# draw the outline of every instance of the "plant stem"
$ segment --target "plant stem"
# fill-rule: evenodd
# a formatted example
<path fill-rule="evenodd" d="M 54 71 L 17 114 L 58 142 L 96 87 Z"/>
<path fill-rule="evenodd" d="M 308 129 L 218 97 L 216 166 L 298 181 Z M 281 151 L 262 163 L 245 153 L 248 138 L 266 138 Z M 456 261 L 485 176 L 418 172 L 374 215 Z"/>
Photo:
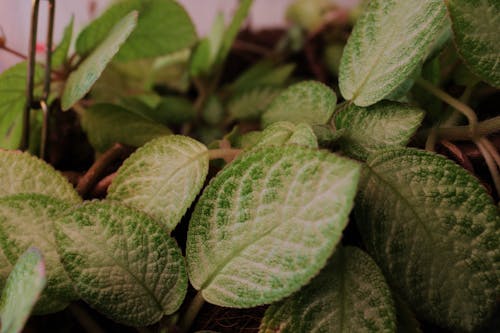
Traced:
<path fill-rule="evenodd" d="M 495 161 L 495 162 L 500 169 L 500 155 L 498 151 L 495 146 L 491 143 L 491 141 L 484 137 L 480 140 L 491 155 Z"/>
<path fill-rule="evenodd" d="M 478 125 L 477 114 L 469 106 L 463 103 L 427 81 L 422 79 L 418 79 L 417 82 L 421 87 L 425 89 L 432 94 L 448 104 L 457 110 L 465 116 L 466 116 L 469 122 L 469 128 L 471 133 L 471 137 L 474 139 L 478 137 L 477 129 Z"/>
<path fill-rule="evenodd" d="M 228 163 L 229 163 L 233 160 L 244 150 L 240 149 L 229 148 L 229 149 L 223 148 L 225 149 L 212 149 L 208 151 L 209 157 L 210 160 L 217 159 L 223 159 Z"/>
<path fill-rule="evenodd" d="M 13 49 L 12 49 L 5 45 L 1 45 L 0 49 L 2 49 L 16 56 L 25 60 L 28 58 L 26 55 L 19 52 Z"/>
<path fill-rule="evenodd" d="M 121 156 L 122 156 L 128 151 L 127 147 L 119 143 L 117 143 L 100 156 L 83 176 L 78 183 L 76 190 L 79 193 L 81 197 L 85 197 L 95 184 L 98 179 L 110 164 L 115 161 Z"/>
<path fill-rule="evenodd" d="M 473 140 L 475 139 L 470 130 L 469 126 L 454 126 L 452 127 L 442 127 L 438 129 L 438 136 L 451 140 Z M 500 116 L 496 116 L 498 117 L 491 118 L 478 123 L 477 124 L 476 135 L 480 137 L 489 135 L 496 132 L 500 131 Z"/>
<path fill-rule="evenodd" d="M 69 309 L 73 316 L 77 319 L 80 324 L 85 330 L 86 332 L 91 333 L 106 333 L 93 318 L 88 314 L 86 310 L 79 305 L 74 303 L 69 305 Z"/>
<path fill-rule="evenodd" d="M 487 165 L 495 186 L 496 191 L 500 196 L 500 174 L 498 168 L 498 167 L 488 149 L 484 143 L 484 138 L 480 138 L 480 139 L 474 141 L 483 156 L 485 161 Z"/>
<path fill-rule="evenodd" d="M 201 291 L 198 291 L 198 292 L 193 299 L 189 305 L 189 306 L 180 321 L 180 326 L 181 332 L 186 333 L 188 332 L 192 325 L 195 319 L 202 307 L 205 301 L 202 296 L 202 295 Z"/>

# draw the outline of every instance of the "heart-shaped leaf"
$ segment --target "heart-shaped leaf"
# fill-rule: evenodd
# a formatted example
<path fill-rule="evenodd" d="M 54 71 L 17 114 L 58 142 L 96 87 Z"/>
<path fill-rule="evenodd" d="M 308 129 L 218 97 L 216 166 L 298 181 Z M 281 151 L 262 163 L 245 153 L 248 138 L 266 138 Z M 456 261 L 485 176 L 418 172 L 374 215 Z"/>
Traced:
<path fill-rule="evenodd" d="M 68 181 L 58 172 L 51 166 L 42 160 L 35 157 L 27 153 L 22 153 L 18 151 L 8 151 L 0 150 L 0 197 L 13 194 L 24 193 L 38 193 L 56 197 L 63 200 L 73 203 L 78 203 L 82 200 Z"/>
<path fill-rule="evenodd" d="M 259 332 L 263 333 L 324 332 L 387 332 L 391 333 L 396 331 L 396 317 L 390 290 L 380 270 L 372 259 L 360 249 L 354 247 L 338 248 L 331 261 L 311 283 L 297 293 L 281 302 L 271 305 L 266 311 Z"/>
<path fill-rule="evenodd" d="M 0 300 L 0 333 L 14 333 L 21 332 L 25 323 L 28 318 L 46 283 L 44 261 L 40 252 L 34 248 L 30 248 L 23 254 L 19 258 L 12 271 L 8 279 Z"/>
<path fill-rule="evenodd" d="M 498 210 L 485 190 L 473 176 L 446 158 L 432 153 L 413 149 L 394 149 L 374 154 L 369 158 L 360 183 L 361 190 L 356 203 L 355 212 L 357 222 L 366 247 L 383 270 L 390 284 L 416 312 L 419 317 L 458 331 L 471 331 L 491 315 L 500 294 L 498 268 L 500 253 L 500 218 Z"/>
<path fill-rule="evenodd" d="M 173 230 L 191 204 L 202 187 L 208 172 L 208 152 L 206 147 L 197 141 L 188 137 L 177 135 L 171 135 L 154 140 L 138 150 L 123 163 L 108 191 L 108 198 L 120 201 L 128 205 L 145 212 L 159 221 L 167 228 Z"/>
<path fill-rule="evenodd" d="M 137 22 L 137 11 L 132 11 L 116 24 L 99 46 L 81 63 L 75 71 L 71 73 L 66 83 L 61 100 L 61 106 L 64 111 L 70 108 L 90 90 L 108 64 L 119 50 L 121 46 L 129 36 L 136 26 Z"/>
<path fill-rule="evenodd" d="M 19 194 L 0 198 L 0 245 L 9 262 L 13 265 L 28 247 L 34 246 L 41 250 L 44 254 L 47 273 L 47 285 L 35 310 L 39 314 L 59 311 L 71 301 L 77 298 L 70 280 L 59 261 L 59 256 L 56 251 L 53 230 L 53 222 L 68 210 L 68 205 L 63 202 L 41 194 Z"/>
<path fill-rule="evenodd" d="M 317 139 L 312 128 L 308 124 L 302 123 L 296 125 L 292 123 L 283 121 L 274 123 L 267 127 L 261 134 L 258 140 L 252 148 L 274 145 L 281 145 L 294 144 L 311 148 L 318 148 Z"/>
<path fill-rule="evenodd" d="M 250 307 L 277 301 L 296 291 L 305 284 L 323 267 L 339 241 L 353 203 L 360 168 L 355 162 L 332 154 L 290 145 L 281 147 L 269 147 L 253 150 L 240 156 L 218 174 L 204 191 L 194 211 L 189 227 L 186 252 L 190 279 L 193 286 L 202 293 L 204 299 L 214 304 L 233 307 Z"/>
<path fill-rule="evenodd" d="M 183 257 L 175 241 L 154 221 L 143 213 L 112 203 L 94 201 L 82 205 L 56 223 L 56 240 L 62 263 L 72 280 L 80 296 L 91 306 L 117 322 L 134 326 L 146 326 L 159 321 L 163 316 L 175 312 L 183 301 L 187 288 L 187 279 Z"/>
<path fill-rule="evenodd" d="M 343 151 L 351 156 L 362 160 L 366 160 L 370 154 L 382 149 L 401 146 L 405 146 L 421 123 L 424 116 L 424 112 L 418 108 L 395 102 L 391 102 L 383 101 L 366 108 L 356 106 L 352 104 L 343 109 L 338 113 L 334 117 L 335 126 L 337 130 L 345 130 L 339 141 L 340 146 Z"/>
<path fill-rule="evenodd" d="M 500 1 L 496 0 L 448 0 L 447 3 L 452 22 L 454 37 L 457 47 L 459 53 L 473 72 L 495 87 L 500 88 L 500 70 L 499 66 L 500 48 L 499 38 L 500 32 Z"/>
<path fill-rule="evenodd" d="M 95 49 L 108 35 L 113 26 L 119 22 L 128 12 L 135 10 L 139 12 L 137 27 L 117 54 L 116 60 L 127 61 L 160 56 L 189 47 L 196 41 L 196 34 L 194 26 L 186 11 L 176 1 L 170 0 L 123 0 L 113 5 L 83 30 L 77 38 L 76 47 L 78 54 L 85 56 Z"/>
<path fill-rule="evenodd" d="M 443 1 L 429 0 L 373 0 L 368 3 L 366 10 L 358 20 L 344 50 L 340 65 L 339 84 L 341 92 L 344 98 L 351 101 L 360 106 L 369 106 L 381 100 L 401 85 L 415 70 L 427 56 L 429 48 L 442 31 L 443 21 L 447 20 L 446 9 Z"/>
<path fill-rule="evenodd" d="M 335 109 L 337 99 L 335 94 L 330 88 L 323 84 L 315 81 L 304 81 L 291 86 L 274 99 L 269 108 L 262 116 L 262 123 L 264 127 L 278 121 L 288 121 L 295 124 L 304 123 L 311 125 L 324 124 L 329 120 Z"/>

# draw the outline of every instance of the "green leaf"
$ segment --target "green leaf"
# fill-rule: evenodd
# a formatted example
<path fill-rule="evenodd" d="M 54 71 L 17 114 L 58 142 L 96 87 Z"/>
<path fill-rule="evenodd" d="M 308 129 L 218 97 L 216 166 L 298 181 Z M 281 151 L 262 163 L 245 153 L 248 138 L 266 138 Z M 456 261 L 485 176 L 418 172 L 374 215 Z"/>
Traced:
<path fill-rule="evenodd" d="M 29 154 L 16 151 L 6 151 L 0 150 L 0 185 L 0 197 L 20 193 L 37 193 L 49 195 L 73 203 L 79 203 L 81 199 L 72 186 L 63 175 L 56 171 L 53 167 L 41 160 Z"/>
<path fill-rule="evenodd" d="M 26 100 L 26 89 L 27 63 L 24 61 L 4 71 L 0 76 L 0 148 L 9 149 L 16 149 L 20 146 L 22 131 L 22 118 Z M 35 86 L 40 84 L 43 79 L 43 71 L 39 65 L 35 65 L 35 76 L 34 78 Z"/>
<path fill-rule="evenodd" d="M 152 121 L 141 115 L 136 114 L 121 106 L 110 104 L 95 104 L 84 112 L 81 119 L 82 126 L 86 133 L 90 142 L 95 149 L 100 152 L 104 152 L 117 142 L 135 147 L 139 147 L 143 145 L 154 138 L 171 134 L 171 132 L 167 127 Z"/>
<path fill-rule="evenodd" d="M 448 159 L 433 153 L 412 149 L 394 149 L 378 153 L 370 157 L 364 170 L 355 209 L 356 220 L 367 249 L 381 267 L 392 287 L 415 310 L 418 317 L 456 331 L 471 331 L 491 314 L 500 293 L 498 269 L 500 254 L 500 220 L 499 211 L 486 191 L 472 175 Z"/>
<path fill-rule="evenodd" d="M 358 20 L 344 50 L 340 65 L 339 84 L 341 92 L 344 98 L 351 101 L 360 106 L 369 106 L 381 100 L 397 88 L 410 76 L 426 57 L 430 46 L 441 32 L 442 22 L 447 19 L 446 10 L 443 1 L 429 0 L 373 0 L 368 3 L 366 10 Z"/>
<path fill-rule="evenodd" d="M 341 149 L 350 156 L 362 160 L 366 160 L 370 154 L 383 149 L 392 147 L 405 146 L 420 125 L 424 116 L 424 112 L 418 108 L 395 102 L 383 101 L 369 107 L 359 107 L 352 104 L 343 109 L 335 115 L 334 121 L 336 129 L 345 130 L 339 141 Z"/>
<path fill-rule="evenodd" d="M 61 100 L 61 106 L 63 110 L 67 110 L 71 107 L 88 92 L 125 41 L 129 36 L 136 26 L 137 22 L 137 11 L 131 12 L 116 24 L 105 39 L 99 45 L 79 66 L 75 71 L 71 73 L 66 83 Z"/>
<path fill-rule="evenodd" d="M 335 94 L 330 88 L 323 84 L 315 81 L 304 81 L 291 86 L 274 99 L 266 112 L 262 115 L 262 123 L 265 128 L 276 121 L 288 121 L 295 124 L 306 123 L 310 125 L 325 124 L 330 118 L 335 108 L 337 99 Z"/>
<path fill-rule="evenodd" d="M 233 97 L 228 103 L 227 108 L 229 113 L 234 119 L 241 120 L 249 120 L 258 119 L 271 103 L 282 91 L 282 89 L 274 87 L 265 86 L 263 87 L 258 87 L 247 90 Z"/>
<path fill-rule="evenodd" d="M 259 332 L 264 333 L 322 332 L 326 333 L 333 332 L 396 332 L 396 317 L 390 290 L 380 270 L 370 256 L 358 248 L 352 247 L 338 248 L 330 262 L 315 279 L 299 292 L 281 302 L 273 304 L 267 309 L 261 324 Z"/>
<path fill-rule="evenodd" d="M 252 150 L 241 155 L 218 174 L 204 191 L 196 206 L 189 226 L 186 250 L 190 281 L 196 290 L 200 290 L 204 299 L 216 305 L 245 308 L 270 303 L 281 299 L 300 289 L 323 267 L 339 241 L 353 203 L 360 169 L 356 162 L 332 154 L 290 145 Z"/>
<path fill-rule="evenodd" d="M 69 206 L 64 202 L 45 195 L 37 194 L 19 194 L 0 198 L 0 245 L 9 262 L 13 265 L 28 247 L 34 246 L 41 250 L 44 254 L 47 273 L 47 285 L 36 308 L 37 313 L 47 313 L 60 310 L 60 308 L 53 309 L 50 305 L 54 303 L 67 305 L 69 301 L 77 299 L 71 282 L 59 261 L 59 257 L 56 250 L 53 232 L 53 222 L 67 211 Z"/>
<path fill-rule="evenodd" d="M 4 286 L 7 278 L 12 269 L 12 265 L 3 252 L 0 246 L 0 289 L 3 289 Z"/>
<path fill-rule="evenodd" d="M 58 46 L 55 49 L 52 54 L 52 67 L 57 68 L 63 65 L 66 61 L 71 43 L 73 33 L 74 19 L 72 15 L 70 23 L 66 26 L 64 30 L 62 39 Z"/>
<path fill-rule="evenodd" d="M 499 41 L 500 29 L 500 1 L 496 0 L 446 0 L 451 18 L 455 42 L 460 55 L 472 71 L 494 87 L 500 88 L 500 70 L 499 65 L 500 45 Z"/>
<path fill-rule="evenodd" d="M 156 115 L 155 120 L 159 121 L 164 124 L 181 125 L 190 121 L 195 118 L 196 114 L 192 101 L 187 98 L 179 96 L 170 96 L 163 96 L 154 111 Z"/>
<path fill-rule="evenodd" d="M 293 144 L 311 148 L 318 148 L 317 140 L 314 132 L 310 126 L 304 123 L 301 123 L 297 125 L 289 122 L 276 122 L 267 127 L 261 134 L 258 140 L 252 148 L 261 147 L 272 145 L 286 145 Z"/>
<path fill-rule="evenodd" d="M 108 191 L 108 198 L 121 201 L 125 204 L 145 212 L 163 224 L 169 230 L 174 229 L 201 189 L 203 185 L 208 172 L 208 152 L 206 147 L 197 141 L 188 137 L 177 135 L 171 135 L 153 140 L 138 150 L 125 161 L 119 170 Z"/>
<path fill-rule="evenodd" d="M 187 279 L 183 257 L 175 241 L 153 220 L 143 213 L 112 203 L 93 201 L 82 205 L 56 223 L 56 241 L 63 265 L 74 283 L 79 294 L 89 305 L 117 322 L 132 326 L 145 326 L 157 322 L 165 315 L 174 313 L 182 303 L 187 289 Z"/>
<path fill-rule="evenodd" d="M 255 88 L 272 87 L 280 87 L 284 85 L 294 70 L 296 66 L 295 64 L 280 64 L 269 60 L 265 60 L 257 63 L 241 74 L 230 86 L 230 90 L 231 90 L 237 93 L 241 93 Z"/>
<path fill-rule="evenodd" d="M 194 26 L 186 11 L 176 1 L 168 0 L 126 0 L 119 2 L 112 6 L 102 15 L 83 30 L 78 37 L 76 44 L 76 52 L 83 56 L 87 55 L 105 40 L 111 29 L 116 24 L 130 11 L 135 10 L 139 12 L 137 27 L 117 54 L 116 60 L 125 61 L 161 56 L 170 53 L 192 46 L 197 38 Z"/>
<path fill-rule="evenodd" d="M 28 318 L 46 283 L 44 261 L 41 253 L 36 248 L 31 248 L 21 255 L 8 279 L 0 300 L 0 333 L 14 333 L 21 332 Z"/>

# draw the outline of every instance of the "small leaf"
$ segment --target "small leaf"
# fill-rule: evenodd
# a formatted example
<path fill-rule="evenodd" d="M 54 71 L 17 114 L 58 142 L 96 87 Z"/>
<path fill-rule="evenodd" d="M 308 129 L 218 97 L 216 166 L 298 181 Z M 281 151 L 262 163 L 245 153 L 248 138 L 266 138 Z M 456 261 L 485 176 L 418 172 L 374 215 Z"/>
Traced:
<path fill-rule="evenodd" d="M 19 258 L 13 269 L 12 273 L 10 274 L 0 300 L 0 333 L 14 333 L 21 332 L 28 318 L 46 283 L 44 261 L 40 252 L 34 248 L 30 248 L 23 254 Z"/>
<path fill-rule="evenodd" d="M 16 151 L 6 151 L 0 150 L 0 185 L 0 197 L 20 193 L 38 193 L 53 196 L 72 203 L 79 203 L 81 199 L 66 178 L 47 163 L 27 153 L 23 153 Z"/>
<path fill-rule="evenodd" d="M 0 245 L 9 262 L 13 265 L 27 248 L 34 246 L 44 253 L 47 276 L 47 285 L 36 308 L 37 313 L 48 313 L 61 308 L 53 309 L 50 305 L 54 303 L 66 305 L 72 300 L 77 299 L 72 284 L 59 261 L 59 256 L 56 251 L 53 230 L 53 222 L 60 216 L 64 214 L 69 207 L 66 203 L 41 194 L 19 194 L 0 198 Z"/>
<path fill-rule="evenodd" d="M 145 214 L 113 203 L 93 201 L 82 205 L 56 223 L 56 240 L 62 263 L 83 300 L 100 312 L 117 322 L 133 326 L 145 326 L 157 322 L 165 315 L 171 314 L 177 310 L 183 301 L 187 288 L 187 279 L 182 254 L 175 241 L 167 235 L 159 225 Z"/>
<path fill-rule="evenodd" d="M 237 93 L 241 93 L 255 88 L 272 87 L 280 87 L 284 85 L 294 70 L 296 66 L 295 64 L 280 64 L 269 60 L 265 60 L 257 63 L 241 74 L 230 86 L 230 90 Z"/>
<path fill-rule="evenodd" d="M 265 128 L 276 121 L 288 121 L 295 124 L 306 123 L 310 125 L 325 124 L 330 118 L 335 108 L 337 99 L 335 94 L 330 88 L 323 84 L 315 81 L 304 81 L 291 86 L 274 99 L 266 112 L 262 115 L 262 123 Z"/>
<path fill-rule="evenodd" d="M 318 148 L 317 140 L 313 130 L 309 125 L 303 123 L 296 125 L 289 122 L 278 122 L 270 125 L 262 132 L 258 140 L 252 148 L 261 147 L 272 145 L 285 145 L 294 144 L 310 148 Z"/>
<path fill-rule="evenodd" d="M 366 108 L 353 105 L 348 106 L 335 115 L 334 122 L 337 129 L 344 129 L 345 131 L 339 141 L 341 149 L 350 156 L 362 160 L 366 160 L 370 154 L 383 149 L 392 147 L 405 146 L 422 122 L 424 115 L 423 111 L 415 107 L 395 102 L 391 102 L 383 101 Z"/>
<path fill-rule="evenodd" d="M 119 170 L 108 191 L 108 198 L 121 201 L 125 204 L 145 212 L 157 220 L 170 230 L 174 229 L 202 187 L 208 172 L 208 163 L 209 159 L 207 148 L 202 144 L 188 137 L 177 135 L 172 135 L 153 140 L 138 150 L 125 161 Z"/>
<path fill-rule="evenodd" d="M 326 332 L 396 332 L 396 319 L 391 292 L 380 270 L 372 259 L 360 249 L 354 247 L 338 248 L 330 262 L 314 280 L 297 293 L 281 302 L 273 304 L 267 309 L 261 324 L 259 332 L 263 333 Z"/>
<path fill-rule="evenodd" d="M 168 0 L 123 0 L 113 5 L 83 30 L 77 38 L 76 50 L 79 55 L 86 56 L 105 40 L 113 26 L 132 10 L 140 12 L 137 27 L 124 44 L 116 56 L 116 60 L 127 61 L 160 56 L 192 46 L 196 40 L 196 34 L 194 26 L 186 11 L 176 1 Z"/>
<path fill-rule="evenodd" d="M 356 190 L 359 168 L 356 162 L 332 154 L 290 145 L 281 147 L 269 147 L 253 150 L 241 155 L 218 174 L 204 191 L 196 206 L 190 222 L 186 248 L 189 277 L 195 289 L 200 290 L 204 299 L 215 305 L 244 308 L 270 303 L 281 299 L 296 291 L 310 280 L 323 267 L 339 241 L 346 224 Z"/>
<path fill-rule="evenodd" d="M 227 108 L 230 114 L 234 119 L 241 120 L 247 120 L 258 119 L 276 97 L 281 93 L 281 89 L 273 87 L 257 87 L 245 91 L 233 97 L 228 103 Z"/>
<path fill-rule="evenodd" d="M 156 120 L 164 124 L 181 125 L 190 121 L 194 119 L 196 115 L 196 112 L 191 101 L 185 97 L 177 96 L 163 96 L 154 111 L 156 115 Z"/>
<path fill-rule="evenodd" d="M 52 54 L 52 67 L 57 68 L 63 65 L 66 61 L 68 53 L 71 43 L 73 33 L 74 19 L 72 15 L 70 23 L 66 26 L 64 30 L 62 39 L 58 46 L 55 49 Z"/>
<path fill-rule="evenodd" d="M 339 84 L 342 96 L 360 106 L 369 106 L 381 100 L 393 91 L 407 79 L 423 61 L 427 55 L 429 47 L 440 34 L 443 20 L 447 20 L 446 9 L 443 1 L 429 0 L 373 0 L 368 3 L 366 10 L 358 20 L 344 50 L 340 65 Z"/>
<path fill-rule="evenodd" d="M 477 179 L 448 159 L 433 153 L 412 149 L 392 149 L 375 154 L 370 157 L 364 170 L 355 209 L 356 220 L 367 249 L 380 266 L 392 287 L 415 310 L 418 317 L 456 331 L 471 331 L 491 315 L 500 294 L 498 268 L 498 260 L 500 256 L 500 218 L 498 209 Z"/>
<path fill-rule="evenodd" d="M 71 107 L 88 92 L 99 77 L 108 64 L 118 51 L 123 43 L 129 36 L 136 26 L 137 22 L 137 11 L 131 12 L 116 24 L 99 46 L 83 61 L 75 71 L 70 74 L 65 86 L 61 101 L 61 106 L 63 110 L 67 110 Z"/>
<path fill-rule="evenodd" d="M 89 141 L 96 150 L 100 152 L 104 152 L 117 142 L 135 147 L 139 147 L 143 145 L 154 138 L 171 134 L 171 132 L 167 127 L 152 121 L 141 115 L 136 114 L 121 106 L 110 104 L 95 104 L 84 112 L 81 120 L 83 128 L 87 134 Z"/>
<path fill-rule="evenodd" d="M 500 1 L 496 0 L 446 0 L 451 18 L 455 42 L 460 55 L 472 71 L 494 87 L 500 88 L 500 70 L 499 66 L 500 46 L 499 40 L 500 30 Z"/>

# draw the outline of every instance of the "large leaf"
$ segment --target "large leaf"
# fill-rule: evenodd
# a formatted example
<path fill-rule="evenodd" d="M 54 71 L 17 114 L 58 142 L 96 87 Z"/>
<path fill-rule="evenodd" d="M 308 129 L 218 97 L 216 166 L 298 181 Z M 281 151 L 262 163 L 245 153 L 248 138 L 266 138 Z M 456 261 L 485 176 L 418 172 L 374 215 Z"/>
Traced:
<path fill-rule="evenodd" d="M 16 151 L 6 151 L 0 150 L 0 197 L 13 194 L 24 193 L 37 193 L 44 194 L 56 197 L 72 203 L 79 203 L 81 199 L 66 178 L 51 166 L 43 161 L 27 153 L 23 153 Z"/>
<path fill-rule="evenodd" d="M 260 332 L 267 333 L 321 332 L 325 333 L 336 332 L 340 333 L 349 332 L 395 332 L 396 326 L 396 317 L 390 290 L 380 270 L 372 259 L 360 249 L 354 247 L 338 248 L 330 262 L 314 280 L 299 292 L 281 302 L 273 304 L 267 309 L 260 327 Z"/>
<path fill-rule="evenodd" d="M 22 122 L 23 112 L 26 101 L 26 88 L 27 66 L 27 62 L 22 62 L 1 73 L 0 78 L 0 148 L 9 149 L 16 149 L 20 146 L 22 131 Z M 36 84 L 40 84 L 43 79 L 43 71 L 38 64 L 35 68 L 34 80 Z"/>
<path fill-rule="evenodd" d="M 185 136 L 171 135 L 154 140 L 138 150 L 127 159 L 119 170 L 108 192 L 108 198 L 121 201 L 125 204 L 143 211 L 161 222 L 167 229 L 171 230 L 175 227 L 191 204 L 202 187 L 208 172 L 208 163 L 209 159 L 207 148 L 202 144 L 195 140 Z"/>
<path fill-rule="evenodd" d="M 341 61 L 339 79 L 340 89 L 344 98 L 351 101 L 360 106 L 368 106 L 381 100 L 403 83 L 415 70 L 421 63 L 427 55 L 429 47 L 442 31 L 442 22 L 447 20 L 446 9 L 443 1 L 429 0 L 373 0 L 368 3 L 366 10 L 357 22 L 345 48 Z"/>
<path fill-rule="evenodd" d="M 139 147 L 143 145 L 147 142 L 155 138 L 171 134 L 171 131 L 166 127 L 143 116 L 130 111 L 124 107 L 111 104 L 96 104 L 86 110 L 82 116 L 82 126 L 87 134 L 89 141 L 96 150 L 102 152 L 110 148 L 113 144 L 117 142 L 135 147 Z"/>
<path fill-rule="evenodd" d="M 359 107 L 352 104 L 343 109 L 335 115 L 334 122 L 337 130 L 345 130 L 339 141 L 342 150 L 349 155 L 362 160 L 366 160 L 370 154 L 385 148 L 404 146 L 408 143 L 411 137 L 422 122 L 424 115 L 423 111 L 415 107 L 395 102 L 389 102 L 383 101 L 369 107 Z"/>
<path fill-rule="evenodd" d="M 56 240 L 62 263 L 73 281 L 80 296 L 91 306 L 117 322 L 133 326 L 146 326 L 159 321 L 163 316 L 175 312 L 183 301 L 187 288 L 187 279 L 183 257 L 175 241 L 154 221 L 143 213 L 112 203 L 94 201 L 80 206 L 56 223 Z"/>
<path fill-rule="evenodd" d="M 85 56 L 97 47 L 106 38 L 113 26 L 132 10 L 140 12 L 137 27 L 125 44 L 121 48 L 116 57 L 117 60 L 124 61 L 161 56 L 170 53 L 189 47 L 196 41 L 196 34 L 194 26 L 185 10 L 175 1 L 170 0 L 127 0 L 119 2 L 112 6 L 102 15 L 83 30 L 78 37 L 76 47 L 78 54 Z"/>
<path fill-rule="evenodd" d="M 330 118 L 335 108 L 337 99 L 335 94 L 330 88 L 323 84 L 315 81 L 304 81 L 291 86 L 274 99 L 266 112 L 262 115 L 262 123 L 264 127 L 278 121 L 288 121 L 296 124 L 304 122 L 310 125 L 325 124 Z"/>
<path fill-rule="evenodd" d="M 39 297 L 46 283 L 44 261 L 40 252 L 36 248 L 31 248 L 21 255 L 8 279 L 0 300 L 0 333 L 14 333 L 21 332 L 24 325 L 30 314 L 32 309 Z"/>
<path fill-rule="evenodd" d="M 500 218 L 498 209 L 479 182 L 466 171 L 444 157 L 428 152 L 411 149 L 394 149 L 372 155 L 368 160 L 360 185 L 361 192 L 356 203 L 355 214 L 365 245 L 384 272 L 389 282 L 421 318 L 458 331 L 470 331 L 491 315 L 499 295 L 500 287 L 498 270 L 500 261 Z"/>
<path fill-rule="evenodd" d="M 500 67 L 499 63 L 500 51 L 500 45 L 499 41 L 500 31 L 500 1 L 496 0 L 448 0 L 447 3 L 451 18 L 455 41 L 459 53 L 473 72 L 495 87 L 500 88 Z"/>
<path fill-rule="evenodd" d="M 67 110 L 72 106 L 90 90 L 108 64 L 119 50 L 121 46 L 129 36 L 136 26 L 137 22 L 137 11 L 132 11 L 115 25 L 106 38 L 99 45 L 79 66 L 75 71 L 71 73 L 66 83 L 61 100 L 61 106 L 63 110 Z"/>
<path fill-rule="evenodd" d="M 192 285 L 201 292 L 204 299 L 214 304 L 235 307 L 249 307 L 274 302 L 293 293 L 306 283 L 323 267 L 339 241 L 353 203 L 359 172 L 357 163 L 327 152 L 321 152 L 290 145 L 290 146 L 262 148 L 243 154 L 219 173 L 204 191 L 193 213 L 188 232 L 187 249 L 188 272 Z"/>
<path fill-rule="evenodd" d="M 47 285 L 36 308 L 37 313 L 48 313 L 60 310 L 77 297 L 70 281 L 59 261 L 59 257 L 56 250 L 53 232 L 53 222 L 68 210 L 68 205 L 63 202 L 41 194 L 19 194 L 0 198 L 0 246 L 11 264 L 15 263 L 28 247 L 34 246 L 41 250 L 44 254 L 47 273 Z"/>
<path fill-rule="evenodd" d="M 289 122 L 276 122 L 267 127 L 261 134 L 259 138 L 253 147 L 260 147 L 272 145 L 282 145 L 293 144 L 311 148 L 318 148 L 317 139 L 311 126 L 304 123 L 301 123 L 297 125 Z"/>

